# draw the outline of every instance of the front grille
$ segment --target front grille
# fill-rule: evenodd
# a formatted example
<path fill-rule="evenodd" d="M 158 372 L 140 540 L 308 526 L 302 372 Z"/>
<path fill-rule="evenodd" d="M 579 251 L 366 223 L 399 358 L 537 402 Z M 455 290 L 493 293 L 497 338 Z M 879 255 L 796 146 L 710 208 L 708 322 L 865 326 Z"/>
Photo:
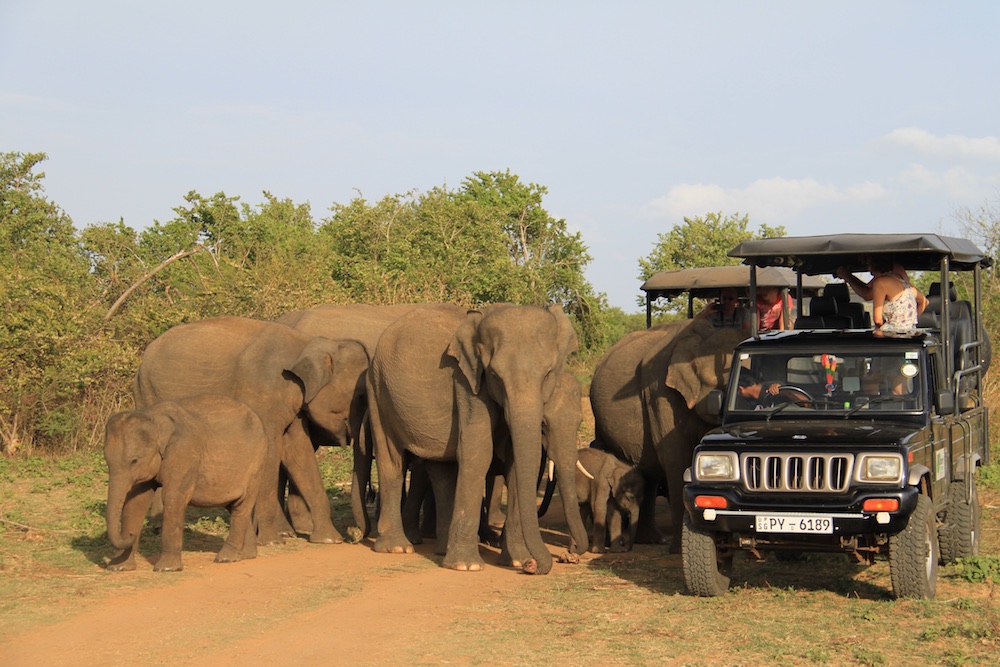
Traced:
<path fill-rule="evenodd" d="M 845 492 L 849 486 L 854 459 L 852 454 L 813 454 L 755 453 L 741 455 L 743 480 L 747 490 L 759 492 Z"/>

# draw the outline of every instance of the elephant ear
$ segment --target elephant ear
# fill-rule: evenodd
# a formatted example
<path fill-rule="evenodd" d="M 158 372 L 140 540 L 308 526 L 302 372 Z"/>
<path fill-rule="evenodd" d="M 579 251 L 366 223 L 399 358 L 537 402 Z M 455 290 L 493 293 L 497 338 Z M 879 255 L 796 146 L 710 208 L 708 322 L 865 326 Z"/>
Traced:
<path fill-rule="evenodd" d="M 305 403 L 311 402 L 322 388 L 331 382 L 332 378 L 334 359 L 334 351 L 337 346 L 333 341 L 320 337 L 316 337 L 309 341 L 293 364 L 287 370 L 300 379 L 303 385 Z"/>
<path fill-rule="evenodd" d="M 681 394 L 689 410 L 694 408 L 703 395 L 712 389 L 720 387 L 724 378 L 722 371 L 727 364 L 737 342 L 744 335 L 738 334 L 738 338 L 733 335 L 734 329 L 718 329 L 709 322 L 696 320 L 679 334 L 673 344 L 665 384 Z M 719 362 L 719 355 L 726 356 L 719 369 L 712 367 Z"/>
<path fill-rule="evenodd" d="M 446 353 L 457 360 L 459 368 L 469 384 L 474 395 L 478 395 L 481 389 L 485 369 L 488 365 L 490 352 L 482 343 L 479 334 L 479 326 L 483 318 L 483 313 L 479 310 L 469 310 L 465 319 L 455 332 Z"/>
<path fill-rule="evenodd" d="M 577 335 L 572 323 L 563 310 L 560 305 L 551 305 L 548 310 L 556 320 L 557 326 L 557 334 L 559 342 L 559 356 L 557 368 L 562 368 L 569 355 L 578 351 L 579 347 Z"/>
<path fill-rule="evenodd" d="M 183 408 L 172 400 L 158 404 L 148 417 L 154 432 L 152 439 L 161 458 L 164 456 L 169 446 L 179 435 L 178 427 L 183 418 Z"/>

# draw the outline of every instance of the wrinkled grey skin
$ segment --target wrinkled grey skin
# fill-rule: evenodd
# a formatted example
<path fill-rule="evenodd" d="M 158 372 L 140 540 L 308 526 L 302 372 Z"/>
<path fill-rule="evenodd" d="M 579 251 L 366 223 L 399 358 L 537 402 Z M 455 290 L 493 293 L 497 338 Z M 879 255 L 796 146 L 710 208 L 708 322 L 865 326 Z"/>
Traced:
<path fill-rule="evenodd" d="M 108 500 L 106 514 L 109 540 L 118 550 L 108 565 L 109 570 L 134 570 L 139 536 L 155 488 L 162 488 L 163 500 L 162 553 L 154 566 L 154 571 L 178 571 L 182 569 L 181 553 L 186 506 L 226 507 L 231 514 L 231 528 L 224 545 L 215 558 L 216 562 L 232 562 L 256 556 L 256 539 L 252 524 L 252 513 L 259 493 L 268 444 L 261 421 L 249 407 L 231 398 L 211 395 L 158 403 L 148 408 L 113 414 L 106 424 L 105 455 L 109 471 Z"/>
<path fill-rule="evenodd" d="M 589 393 L 595 418 L 595 446 L 637 467 L 646 478 L 646 491 L 640 513 L 636 541 L 661 544 L 667 541 L 657 528 L 654 511 L 657 483 L 666 480 L 672 523 L 671 552 L 679 552 L 682 504 L 683 472 L 690 465 L 694 447 L 709 429 L 713 418 L 704 412 L 704 399 L 711 390 L 725 387 L 735 345 L 746 337 L 746 332 L 729 328 L 716 328 L 704 320 L 687 320 L 629 334 L 609 349 L 595 369 Z"/>
<path fill-rule="evenodd" d="M 280 526 L 285 523 L 277 498 L 279 465 L 283 465 L 306 499 L 313 521 L 310 542 L 338 543 L 344 540 L 331 522 L 329 503 L 308 434 L 306 420 L 346 441 L 351 406 L 361 389 L 358 379 L 368 366 L 368 355 L 358 341 L 338 341 L 308 335 L 282 324 L 237 317 L 221 317 L 175 326 L 153 341 L 145 351 L 132 389 L 137 407 L 147 407 L 164 400 L 175 400 L 201 394 L 225 395 L 244 402 L 261 418 L 268 440 L 268 455 L 255 516 L 259 544 L 280 542 Z"/>
<path fill-rule="evenodd" d="M 326 304 L 285 314 L 275 320 L 311 336 L 322 336 L 333 340 L 352 339 L 362 343 L 370 359 L 382 333 L 389 325 L 422 304 L 371 305 L 367 304 Z M 352 509 L 355 521 L 365 537 L 370 534 L 372 527 L 364 499 L 365 491 L 370 483 L 372 454 L 370 444 L 370 433 L 366 428 L 367 396 L 363 371 L 358 380 L 361 390 L 356 396 L 350 410 L 349 426 L 346 441 L 317 427 L 310 428 L 310 434 L 314 448 L 325 445 L 352 446 L 354 465 L 351 495 Z M 289 490 L 287 504 L 289 515 L 296 530 L 308 533 L 311 529 L 311 519 L 297 490 L 293 484 Z"/>
<path fill-rule="evenodd" d="M 543 412 L 542 439 L 545 455 L 552 463 L 559 494 L 571 536 L 585 531 L 578 498 L 575 478 L 577 455 L 577 436 L 582 418 L 582 389 L 580 383 L 572 373 L 565 371 L 560 375 L 551 397 L 545 404 Z M 498 563 L 520 568 L 530 557 L 523 532 L 517 497 L 513 497 L 508 508 L 508 516 L 502 532 L 502 547 Z M 516 481 L 508 459 L 503 462 L 508 481 L 508 488 L 516 488 Z M 536 503 L 534 496 L 530 498 L 531 511 L 535 512 Z M 585 551 L 584 543 L 578 543 L 577 554 Z M 531 481 L 532 485 L 537 485 L 537 470 Z M 498 477 L 497 484 L 504 480 Z"/>
<path fill-rule="evenodd" d="M 630 551 L 634 543 L 640 507 L 645 493 L 645 485 L 643 477 L 636 467 L 628 465 L 608 453 L 592 448 L 585 448 L 578 451 L 580 466 L 576 473 L 577 494 L 585 524 L 589 518 L 592 522 L 590 551 L 594 553 L 604 553 L 607 543 L 611 552 Z M 623 533 L 623 527 L 627 523 L 629 530 Z"/>
<path fill-rule="evenodd" d="M 507 461 L 506 448 L 510 445 L 512 482 L 510 496 L 517 510 L 530 557 L 525 563 L 525 571 L 549 572 L 553 559 L 541 538 L 535 509 L 536 477 L 541 458 L 543 413 L 562 373 L 566 357 L 577 348 L 576 336 L 568 319 L 558 306 L 547 309 L 499 304 L 473 312 L 449 304 L 417 309 L 388 326 L 378 343 L 368 375 L 368 393 L 381 505 L 375 551 L 397 553 L 413 552 L 413 545 L 406 537 L 400 513 L 405 453 L 410 452 L 427 461 L 457 461 L 459 469 L 444 566 L 459 570 L 481 570 L 477 539 L 486 474 L 495 455 Z M 575 532 L 582 540 L 585 532 L 580 521 Z"/>

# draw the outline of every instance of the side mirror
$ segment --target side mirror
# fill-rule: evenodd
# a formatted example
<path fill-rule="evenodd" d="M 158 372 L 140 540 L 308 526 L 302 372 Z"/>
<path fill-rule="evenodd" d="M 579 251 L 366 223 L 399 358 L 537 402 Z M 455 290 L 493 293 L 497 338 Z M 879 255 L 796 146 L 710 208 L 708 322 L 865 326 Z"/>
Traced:
<path fill-rule="evenodd" d="M 714 389 L 709 392 L 704 399 L 703 406 L 702 416 L 705 421 L 713 425 L 721 425 L 724 394 L 722 390 Z"/>
<path fill-rule="evenodd" d="M 947 390 L 938 390 L 936 397 L 936 410 L 939 415 L 949 415 L 954 414 L 956 405 L 954 393 Z"/>

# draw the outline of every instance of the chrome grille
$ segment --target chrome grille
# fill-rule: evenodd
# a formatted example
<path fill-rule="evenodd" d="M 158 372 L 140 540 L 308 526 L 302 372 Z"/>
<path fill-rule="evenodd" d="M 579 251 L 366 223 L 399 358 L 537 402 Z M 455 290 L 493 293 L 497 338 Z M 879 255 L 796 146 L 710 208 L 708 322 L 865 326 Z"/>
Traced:
<path fill-rule="evenodd" d="M 849 487 L 854 460 L 853 455 L 846 454 L 755 453 L 741 455 L 741 467 L 744 483 L 748 491 L 789 492 L 843 492 Z"/>

